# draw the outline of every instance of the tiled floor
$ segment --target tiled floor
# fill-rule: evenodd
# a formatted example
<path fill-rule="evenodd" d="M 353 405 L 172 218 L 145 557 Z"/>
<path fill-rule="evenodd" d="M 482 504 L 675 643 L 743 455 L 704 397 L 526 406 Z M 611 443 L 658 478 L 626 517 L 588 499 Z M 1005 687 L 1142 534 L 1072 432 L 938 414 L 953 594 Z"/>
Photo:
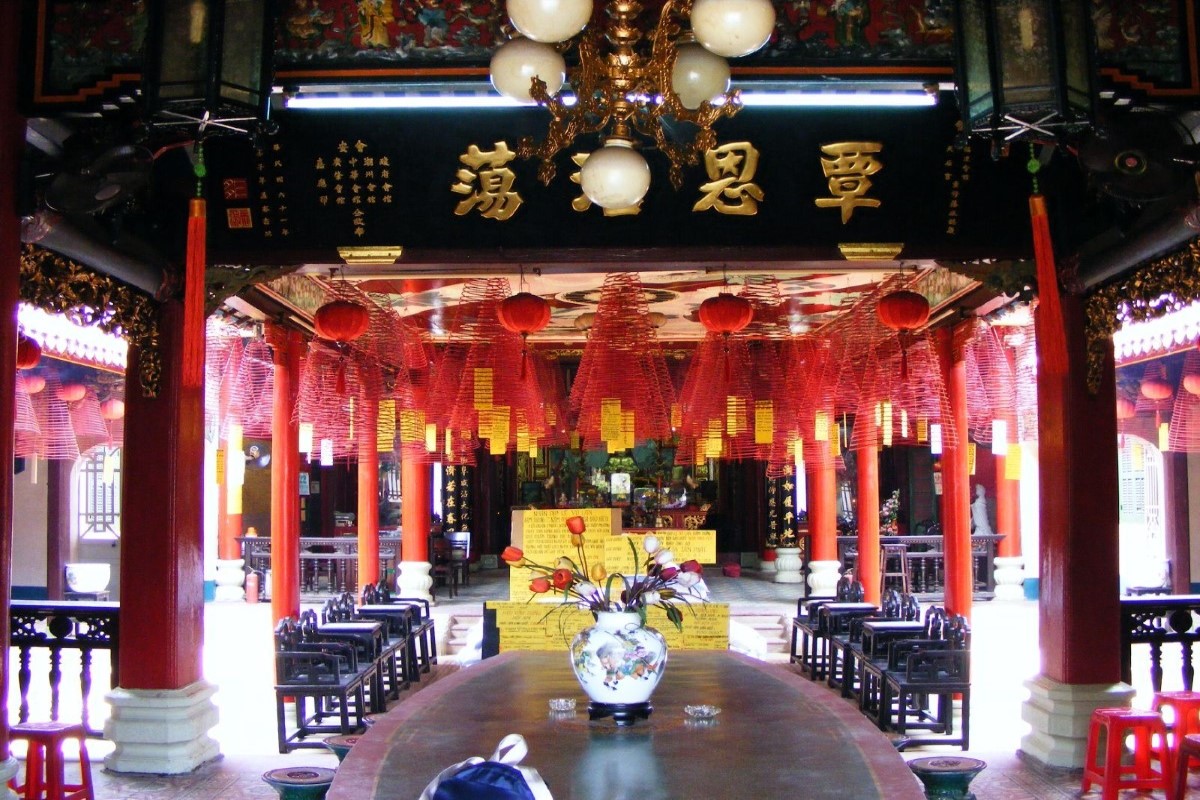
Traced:
<path fill-rule="evenodd" d="M 223 758 L 182 777 L 118 775 L 101 770 L 99 758 L 111 748 L 103 741 L 91 743 L 98 800 L 143 800 L 273 798 L 276 793 L 260 780 L 262 773 L 275 767 L 305 765 L 336 767 L 335 756 L 314 750 L 278 755 L 275 737 L 269 604 L 211 604 L 206 607 L 204 678 L 220 688 L 215 698 L 222 719 L 211 734 L 219 743 Z M 975 605 L 972 644 L 973 693 L 970 755 L 989 763 L 971 786 L 978 800 L 1020 800 L 1079 796 L 1079 771 L 1047 769 L 1020 759 L 1016 751 L 1026 727 L 1020 720 L 1020 706 L 1026 695 L 1022 682 L 1038 671 L 1036 604 L 1027 601 L 993 602 Z M 749 570 L 739 579 L 712 578 L 709 583 L 716 600 L 773 611 L 789 618 L 794 614 L 799 587 L 774 583 Z M 481 600 L 505 593 L 506 571 L 473 574 L 471 583 L 453 601 L 441 600 L 435 613 L 443 625 L 455 610 L 477 609 Z M 961 752 L 955 748 L 930 748 L 905 752 L 905 758 Z M 94 718 L 102 718 L 108 712 L 101 696 L 88 705 Z M 107 686 L 107 673 L 96 674 L 96 686 Z M 536 753 L 527 759 L 536 766 Z"/>

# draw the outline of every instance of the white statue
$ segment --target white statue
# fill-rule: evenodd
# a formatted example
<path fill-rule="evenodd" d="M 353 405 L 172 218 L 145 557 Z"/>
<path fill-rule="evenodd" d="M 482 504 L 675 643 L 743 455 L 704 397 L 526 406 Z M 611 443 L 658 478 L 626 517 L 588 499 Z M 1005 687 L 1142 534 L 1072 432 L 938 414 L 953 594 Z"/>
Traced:
<path fill-rule="evenodd" d="M 971 505 L 972 535 L 990 535 L 994 532 L 989 521 L 988 502 L 986 496 L 986 487 L 982 484 L 976 484 L 975 489 L 976 498 Z"/>

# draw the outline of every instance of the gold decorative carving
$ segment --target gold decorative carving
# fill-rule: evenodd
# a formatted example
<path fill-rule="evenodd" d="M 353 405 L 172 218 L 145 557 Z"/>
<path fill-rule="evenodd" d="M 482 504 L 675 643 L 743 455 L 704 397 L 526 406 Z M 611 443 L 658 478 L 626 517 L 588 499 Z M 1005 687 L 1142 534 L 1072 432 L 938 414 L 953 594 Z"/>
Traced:
<path fill-rule="evenodd" d="M 839 243 L 838 248 L 846 260 L 894 260 L 899 256 L 904 247 L 904 243 Z"/>
<path fill-rule="evenodd" d="M 73 261 L 48 250 L 27 244 L 22 251 L 20 266 L 20 299 L 49 312 L 63 314 L 79 324 L 97 327 L 109 333 L 122 336 L 139 349 L 139 378 L 144 397 L 156 397 L 160 386 L 162 364 L 159 346 L 158 307 L 152 298 L 110 277 L 96 273 Z"/>
<path fill-rule="evenodd" d="M 394 264 L 402 255 L 403 247 L 398 245 L 390 246 L 350 246 L 338 247 L 339 255 L 347 265 L 385 265 Z"/>
<path fill-rule="evenodd" d="M 1140 322 L 1158 318 L 1200 299 L 1200 238 L 1192 240 L 1187 247 L 1145 264 L 1117 282 L 1105 286 L 1093 293 L 1086 301 L 1087 387 L 1092 394 L 1098 391 L 1108 355 L 1107 342 L 1124 321 Z M 1163 302 L 1168 294 L 1174 302 Z"/>
<path fill-rule="evenodd" d="M 264 284 L 295 271 L 299 265 L 251 265 L 207 265 L 205 272 L 206 298 L 205 310 L 206 316 L 212 315 L 226 299 L 239 293 L 251 285 Z"/>

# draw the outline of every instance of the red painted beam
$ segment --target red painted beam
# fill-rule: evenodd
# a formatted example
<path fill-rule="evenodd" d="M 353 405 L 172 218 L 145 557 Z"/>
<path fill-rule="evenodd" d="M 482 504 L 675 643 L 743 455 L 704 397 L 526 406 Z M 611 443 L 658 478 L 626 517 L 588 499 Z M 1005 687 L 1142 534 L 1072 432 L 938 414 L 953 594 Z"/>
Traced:
<path fill-rule="evenodd" d="M 879 605 L 881 599 L 881 580 L 879 560 L 880 546 L 880 523 L 879 514 L 880 504 L 878 447 L 871 445 L 857 449 L 857 508 L 856 512 L 858 531 L 858 579 L 864 585 L 866 601 Z M 866 437 L 868 441 L 875 441 L 873 420 L 863 419 L 871 429 Z"/>
<path fill-rule="evenodd" d="M 401 467 L 402 516 L 402 560 L 409 562 L 429 562 L 428 543 L 432 513 L 430 465 L 410 458 L 404 458 Z"/>
<path fill-rule="evenodd" d="M 271 524 L 272 582 L 270 587 L 273 620 L 277 622 L 285 617 L 296 617 L 299 613 L 299 474 L 298 423 L 293 417 L 299 374 L 299 355 L 302 343 L 297 335 L 277 326 L 267 325 L 268 341 L 273 350 L 275 371 L 273 403 L 271 485 Z"/>

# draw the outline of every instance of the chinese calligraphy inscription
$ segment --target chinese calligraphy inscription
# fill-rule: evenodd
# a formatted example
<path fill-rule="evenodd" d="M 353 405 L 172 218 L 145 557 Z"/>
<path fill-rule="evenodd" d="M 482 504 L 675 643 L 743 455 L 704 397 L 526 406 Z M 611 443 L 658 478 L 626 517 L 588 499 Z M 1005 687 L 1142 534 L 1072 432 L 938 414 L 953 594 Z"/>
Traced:
<path fill-rule="evenodd" d="M 833 198 L 816 198 L 815 203 L 818 208 L 837 207 L 841 209 L 841 222 L 846 225 L 857 207 L 878 208 L 881 203 L 878 199 L 865 197 L 872 185 L 869 177 L 883 169 L 883 165 L 875 156 L 882 151 L 882 144 L 877 142 L 843 142 L 823 145 L 821 163 L 824 174 L 828 180 L 828 187 Z"/>

